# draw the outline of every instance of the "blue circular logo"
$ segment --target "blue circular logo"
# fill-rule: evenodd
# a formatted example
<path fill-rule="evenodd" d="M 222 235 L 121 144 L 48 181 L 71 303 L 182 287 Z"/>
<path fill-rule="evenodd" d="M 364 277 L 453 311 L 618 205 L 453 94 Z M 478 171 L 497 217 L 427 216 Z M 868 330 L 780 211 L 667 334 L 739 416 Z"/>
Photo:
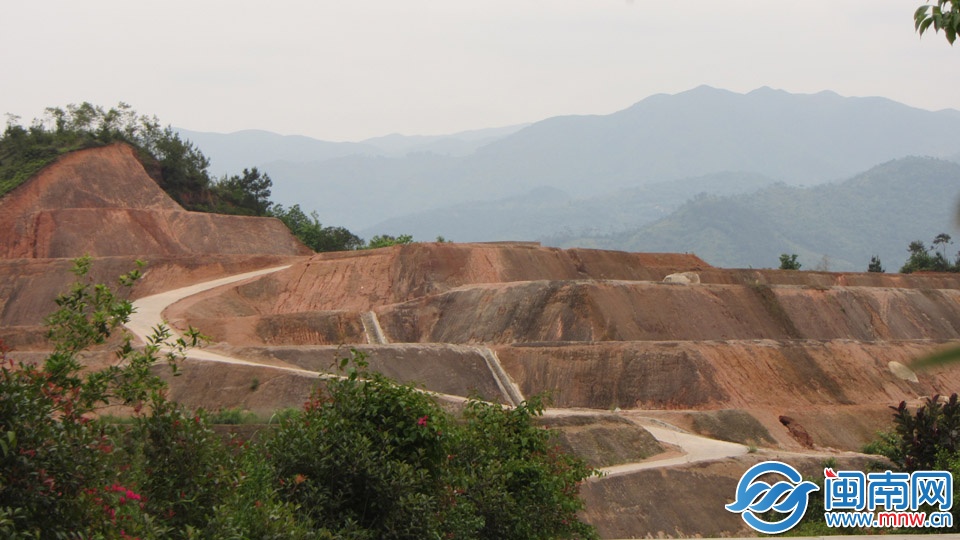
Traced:
<path fill-rule="evenodd" d="M 778 461 L 767 461 L 753 466 L 743 474 L 737 486 L 735 502 L 724 506 L 729 512 L 740 513 L 745 523 L 758 532 L 765 534 L 779 534 L 787 531 L 799 523 L 807 509 L 809 494 L 820 489 L 815 483 L 803 480 L 799 472 L 789 465 Z M 782 520 L 769 522 L 761 519 L 757 516 L 770 510 L 787 515 Z M 766 474 L 775 474 L 786 478 L 772 485 L 757 479 Z"/>

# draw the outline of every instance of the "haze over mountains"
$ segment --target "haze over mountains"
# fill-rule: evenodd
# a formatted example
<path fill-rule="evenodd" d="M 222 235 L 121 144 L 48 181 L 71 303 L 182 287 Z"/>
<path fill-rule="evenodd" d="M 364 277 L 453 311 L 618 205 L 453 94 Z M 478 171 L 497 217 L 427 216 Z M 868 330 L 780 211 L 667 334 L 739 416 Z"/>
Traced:
<path fill-rule="evenodd" d="M 815 201 L 826 192 L 793 188 L 849 179 L 877 165 L 908 156 L 931 156 L 955 160 L 960 153 L 960 142 L 955 137 L 960 111 L 924 111 L 882 98 L 847 98 L 828 91 L 804 96 L 764 87 L 744 95 L 703 86 L 677 95 L 654 95 L 626 109 L 607 116 L 557 116 L 529 125 L 435 137 L 390 136 L 354 143 L 333 143 L 301 137 L 284 137 L 264 132 L 243 132 L 227 135 L 185 132 L 212 160 L 215 173 L 225 173 L 256 164 L 274 178 L 274 200 L 318 211 L 323 224 L 343 225 L 362 235 L 408 233 L 424 241 L 440 235 L 459 241 L 545 240 L 566 245 L 596 245 L 617 249 L 693 250 L 715 265 L 775 265 L 780 252 L 798 252 L 807 268 L 827 254 L 837 269 L 862 269 L 861 253 L 839 253 L 840 245 L 821 238 L 853 237 L 850 243 L 881 254 L 889 252 L 891 270 L 905 258 L 905 243 L 888 236 L 856 238 L 856 229 L 832 229 L 806 239 L 780 233 L 747 250 L 739 242 L 723 241 L 724 256 L 703 251 L 712 224 L 722 222 L 728 237 L 745 237 L 760 228 L 758 204 L 771 204 L 772 194 L 781 194 L 788 209 L 795 201 Z M 863 195 L 877 198 L 904 197 L 899 187 L 929 173 L 939 180 L 924 185 L 925 195 L 949 205 L 960 195 L 960 175 L 942 163 L 938 168 L 925 161 L 908 160 L 879 174 L 889 177 L 880 185 L 862 184 Z M 875 217 L 893 226 L 910 221 L 905 228 L 921 240 L 952 229 L 950 216 L 884 203 L 885 213 Z M 785 184 L 762 192 L 766 195 L 736 199 L 748 209 L 722 220 L 722 209 L 737 206 L 726 202 L 698 214 L 698 205 L 682 207 L 697 216 L 669 215 L 697 195 L 741 196 L 778 182 Z M 855 197 L 848 200 L 847 210 L 860 206 Z M 807 227 L 800 219 L 782 226 Z M 660 218 L 672 225 L 650 226 Z"/>
<path fill-rule="evenodd" d="M 672 251 L 693 252 L 718 266 L 763 268 L 777 266 L 779 253 L 797 253 L 804 269 L 865 271 L 872 256 L 878 255 L 888 271 L 897 271 L 907 256 L 907 245 L 914 240 L 923 240 L 928 246 L 937 232 L 931 233 L 932 224 L 941 223 L 943 232 L 952 232 L 952 221 L 960 192 L 960 164 L 926 157 L 909 157 L 882 164 L 849 180 L 802 188 L 779 183 L 749 194 L 725 197 L 704 195 L 691 200 L 667 217 L 639 228 L 616 234 L 572 237 L 555 237 L 551 243 L 642 251 Z M 952 261 L 956 250 L 955 246 L 948 255 Z"/>

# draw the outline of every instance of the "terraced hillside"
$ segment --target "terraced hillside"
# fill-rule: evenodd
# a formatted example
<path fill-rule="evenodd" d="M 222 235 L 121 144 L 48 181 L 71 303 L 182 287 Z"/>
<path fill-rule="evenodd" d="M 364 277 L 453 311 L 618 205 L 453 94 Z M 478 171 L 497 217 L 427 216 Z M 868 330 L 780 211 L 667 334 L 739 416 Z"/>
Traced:
<path fill-rule="evenodd" d="M 913 372 L 907 366 L 918 356 L 960 339 L 960 277 L 954 274 L 898 275 L 715 269 L 693 255 L 550 249 L 531 243 L 472 244 L 422 243 L 367 251 L 311 255 L 276 220 L 203 215 L 183 211 L 157 188 L 127 147 L 113 146 L 70 154 L 0 200 L 0 337 L 23 359 L 41 359 L 47 347 L 42 318 L 54 308 L 52 299 L 71 282 L 70 257 L 93 255 L 93 279 L 103 281 L 131 268 L 136 257 L 148 261 L 144 278 L 132 292 L 140 313 L 130 327 L 147 328 L 163 317 L 177 327 L 196 326 L 214 342 L 185 361 L 181 377 L 171 378 L 171 397 L 199 407 L 239 407 L 263 413 L 301 403 L 344 345 L 367 352 L 372 367 L 402 381 L 416 382 L 453 405 L 468 395 L 510 405 L 540 392 L 550 395 L 553 407 L 542 422 L 560 430 L 558 441 L 611 474 L 584 486 L 587 519 L 609 538 L 655 535 L 736 535 L 744 532 L 740 518 L 723 510 L 741 473 L 756 461 L 777 456 L 813 470 L 825 456 L 857 463 L 867 458 L 851 454 L 889 422 L 889 404 L 960 390 L 960 368 Z M 209 283 L 217 278 L 259 269 L 273 269 L 265 274 Z M 696 433 L 712 439 L 697 453 L 687 446 Z M 93 352 L 87 358 L 93 364 L 112 361 L 108 354 Z M 666 499 L 687 502 L 662 507 Z"/>

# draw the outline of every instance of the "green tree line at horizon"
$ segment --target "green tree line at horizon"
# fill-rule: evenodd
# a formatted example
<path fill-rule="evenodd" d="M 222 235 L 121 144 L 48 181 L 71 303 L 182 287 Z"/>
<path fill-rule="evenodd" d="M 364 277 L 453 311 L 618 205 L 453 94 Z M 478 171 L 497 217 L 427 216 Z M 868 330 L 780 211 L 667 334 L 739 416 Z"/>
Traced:
<path fill-rule="evenodd" d="M 208 171 L 210 161 L 191 141 L 183 139 L 171 126 L 162 127 L 157 117 L 138 114 L 127 104 L 122 102 L 108 109 L 88 102 L 60 107 L 47 107 L 42 118 L 33 120 L 29 126 L 22 125 L 19 117 L 7 114 L 7 126 L 0 139 L 0 197 L 21 185 L 60 156 L 73 151 L 120 142 L 133 146 L 148 173 L 167 194 L 187 210 L 225 214 L 275 217 L 281 220 L 298 239 L 314 251 L 340 251 L 379 247 L 413 242 L 408 235 L 375 237 L 369 244 L 343 227 L 322 225 L 316 212 L 305 213 L 297 204 L 287 208 L 270 200 L 272 180 L 267 173 L 254 166 L 237 174 L 213 178 Z"/>

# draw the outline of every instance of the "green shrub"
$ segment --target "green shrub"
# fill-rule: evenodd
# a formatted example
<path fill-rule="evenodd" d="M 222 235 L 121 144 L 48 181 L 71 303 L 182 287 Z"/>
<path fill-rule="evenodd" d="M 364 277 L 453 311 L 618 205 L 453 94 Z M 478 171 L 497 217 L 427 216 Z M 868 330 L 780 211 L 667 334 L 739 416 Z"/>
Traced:
<path fill-rule="evenodd" d="M 229 425 L 236 425 L 257 423 L 259 420 L 258 416 L 253 413 L 236 408 L 230 408 L 226 409 L 222 408 L 213 413 L 207 414 L 207 419 L 206 423 L 210 424 Z"/>
<path fill-rule="evenodd" d="M 564 454 L 551 443 L 551 433 L 534 425 L 531 418 L 542 413 L 542 403 L 535 398 L 513 409 L 471 400 L 460 418 L 443 410 L 431 395 L 368 371 L 362 355 L 355 351 L 340 364 L 346 376 L 326 381 L 300 412 L 278 412 L 279 424 L 271 438 L 231 449 L 207 426 L 210 420 L 203 411 L 192 412 L 166 398 L 164 384 L 150 368 L 164 358 L 174 366 L 186 348 L 200 341 L 195 330 L 174 341 L 166 327 L 159 327 L 143 349 L 134 349 L 127 338 L 118 349 L 118 365 L 84 374 L 79 355 L 87 346 L 104 343 L 130 315 L 131 306 L 108 286 L 87 284 L 88 258 L 76 263 L 77 283 L 56 301 L 60 308 L 48 319 L 55 350 L 40 367 L 16 364 L 0 349 L 0 538 L 75 538 L 78 530 L 86 538 L 337 538 L 374 539 L 409 538 L 520 539 L 596 537 L 592 529 L 577 520 L 579 483 L 594 473 L 579 459 Z M 134 409 L 133 426 L 106 422 L 96 417 L 99 406 L 124 403 Z M 136 271 L 121 277 L 121 285 L 128 286 L 140 276 Z M 236 409 L 217 413 L 232 418 L 244 416 Z"/>

